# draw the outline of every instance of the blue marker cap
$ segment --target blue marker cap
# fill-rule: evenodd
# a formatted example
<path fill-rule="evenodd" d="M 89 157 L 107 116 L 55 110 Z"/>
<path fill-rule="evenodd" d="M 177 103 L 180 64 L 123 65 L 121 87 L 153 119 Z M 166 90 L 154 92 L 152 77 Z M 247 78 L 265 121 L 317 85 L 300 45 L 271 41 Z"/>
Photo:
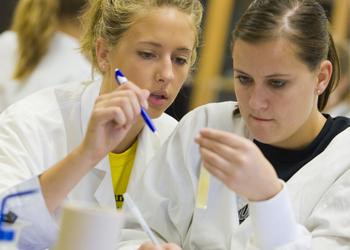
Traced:
<path fill-rule="evenodd" d="M 5 196 L 1 202 L 0 211 L 0 241 L 11 241 L 14 239 L 15 235 L 15 231 L 12 229 L 5 229 L 3 226 L 4 221 L 5 223 L 4 217 L 5 217 L 4 213 L 6 202 L 10 199 L 20 196 L 32 194 L 38 192 L 38 190 L 37 189 L 33 189 L 31 190 L 23 191 L 12 194 Z"/>
<path fill-rule="evenodd" d="M 141 115 L 143 119 L 146 124 L 150 129 L 153 133 L 156 133 L 156 129 L 154 125 L 152 120 L 144 109 L 145 108 L 141 107 Z M 118 84 L 121 85 L 127 82 L 128 81 L 127 79 L 121 71 L 120 69 L 115 69 L 115 78 Z"/>
<path fill-rule="evenodd" d="M 126 77 L 125 77 L 121 71 L 122 70 L 116 69 L 115 72 L 115 78 L 119 84 L 120 85 L 121 85 L 127 82 L 128 81 Z"/>

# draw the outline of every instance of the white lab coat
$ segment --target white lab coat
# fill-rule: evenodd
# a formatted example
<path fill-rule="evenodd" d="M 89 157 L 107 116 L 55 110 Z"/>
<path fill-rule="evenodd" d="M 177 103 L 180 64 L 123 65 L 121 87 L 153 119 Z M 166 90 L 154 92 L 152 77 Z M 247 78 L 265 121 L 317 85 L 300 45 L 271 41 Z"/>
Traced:
<path fill-rule="evenodd" d="M 142 194 L 135 192 L 133 196 L 150 226 L 163 241 L 175 242 L 187 250 L 194 249 L 207 250 L 230 249 L 234 250 L 247 249 L 281 249 L 285 250 L 302 249 L 328 250 L 333 249 L 350 249 L 350 146 L 350 127 L 337 135 L 323 152 L 308 163 L 291 178 L 284 186 L 283 190 L 269 201 L 250 203 L 250 216 L 242 224 L 238 225 L 237 203 L 242 200 L 222 184 L 218 179 L 211 177 L 207 209 L 195 208 L 195 199 L 200 168 L 200 156 L 198 146 L 194 142 L 194 138 L 202 127 L 209 127 L 229 131 L 250 139 L 249 134 L 245 125 L 239 114 L 232 115 L 237 105 L 231 101 L 203 106 L 186 115 L 158 154 L 151 161 L 147 167 L 144 177 L 136 188 L 143 190 Z M 132 249 L 143 240 L 148 240 L 138 227 L 132 225 L 129 220 L 123 233 L 123 240 L 120 244 L 120 249 Z"/>
<path fill-rule="evenodd" d="M 80 144 L 87 129 L 88 122 L 96 99 L 99 93 L 101 82 L 96 80 L 95 82 L 71 83 L 50 88 L 40 91 L 21 100 L 4 111 L 0 116 L 0 194 L 33 188 L 40 188 L 38 177 L 41 173 L 59 161 Z M 24 220 L 32 223 L 32 225 L 24 228 L 20 242 L 20 249 L 33 249 L 37 250 L 49 247 L 55 241 L 57 233 L 57 218 L 52 218 L 47 209 L 41 193 L 27 197 L 19 198 L 9 204 L 9 208 L 17 214 Z M 104 207 L 115 208 L 115 203 L 108 157 L 106 157 L 93 169 L 88 173 L 68 195 L 67 201 L 81 201 L 85 203 L 97 204 Z M 139 137 L 135 161 L 129 185 L 131 189 L 143 173 L 145 164 L 174 129 L 178 121 L 163 113 L 162 117 L 153 120 L 158 130 L 159 137 L 154 136 L 148 128 L 143 129 Z"/>
<path fill-rule="evenodd" d="M 331 116 L 335 117 L 336 116 L 341 116 L 350 117 L 350 105 L 348 100 L 346 100 L 339 103 L 335 106 L 331 108 L 328 112 Z"/>
<path fill-rule="evenodd" d="M 11 31 L 7 31 L 0 34 L 0 112 L 8 106 L 18 100 L 30 94 L 43 88 L 67 82 L 79 81 L 91 79 L 92 66 L 88 60 L 79 52 L 79 42 L 73 37 L 61 32 L 56 32 L 54 35 L 47 52 L 29 77 L 23 81 L 17 81 L 12 78 L 17 60 L 17 37 L 15 32 Z"/>

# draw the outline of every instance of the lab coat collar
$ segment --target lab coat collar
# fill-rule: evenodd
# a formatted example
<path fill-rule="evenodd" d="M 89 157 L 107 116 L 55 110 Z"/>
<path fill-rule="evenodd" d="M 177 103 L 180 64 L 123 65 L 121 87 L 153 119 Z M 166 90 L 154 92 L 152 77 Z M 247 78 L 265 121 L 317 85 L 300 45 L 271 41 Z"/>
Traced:
<path fill-rule="evenodd" d="M 132 193 L 137 192 L 135 184 L 139 182 L 141 177 L 143 176 L 147 166 L 151 159 L 159 149 L 164 140 L 161 131 L 158 131 L 159 135 L 155 135 L 150 129 L 145 126 L 142 130 L 138 137 L 138 143 L 135 160 L 129 182 L 127 190 L 128 193 Z M 156 128 L 159 124 L 158 118 L 153 120 Z"/>
<path fill-rule="evenodd" d="M 130 193 L 135 192 L 135 185 L 140 179 L 143 175 L 147 165 L 146 163 L 150 161 L 150 158 L 154 155 L 155 151 L 159 149 L 161 144 L 160 138 L 152 133 L 149 129 L 145 127 L 141 132 L 138 137 L 138 144 L 134 163 L 127 190 Z M 115 208 L 114 192 L 111 180 L 111 176 L 110 165 L 108 155 L 95 167 L 103 176 L 100 184 L 96 190 L 94 195 L 97 201 L 101 206 L 105 206 Z M 155 126 L 157 126 L 157 122 L 158 121 L 154 120 Z"/>
<path fill-rule="evenodd" d="M 336 136 L 330 143 L 324 151 L 309 162 L 288 180 L 287 185 L 289 193 L 293 202 L 294 210 L 298 216 L 297 221 L 305 222 L 315 205 L 326 190 L 329 190 L 330 186 L 342 175 L 349 170 L 350 162 L 350 148 L 347 146 L 350 139 L 350 127 Z M 310 205 L 306 206 L 305 203 Z"/>

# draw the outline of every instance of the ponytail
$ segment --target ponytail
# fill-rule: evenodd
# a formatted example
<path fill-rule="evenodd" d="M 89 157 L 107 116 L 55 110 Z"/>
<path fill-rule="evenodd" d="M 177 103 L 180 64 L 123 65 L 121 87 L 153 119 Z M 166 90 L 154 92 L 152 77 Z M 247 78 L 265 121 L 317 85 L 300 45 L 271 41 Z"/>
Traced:
<path fill-rule="evenodd" d="M 321 112 L 324 109 L 327 104 L 330 95 L 333 90 L 337 87 L 340 77 L 340 67 L 339 58 L 336 49 L 334 41 L 331 34 L 329 34 L 329 48 L 327 58 L 332 64 L 332 74 L 328 85 L 326 89 L 320 97 L 319 96 L 318 103 L 318 108 Z"/>
<path fill-rule="evenodd" d="M 56 30 L 57 22 L 57 15 L 59 7 L 57 0 L 20 0 L 16 8 L 12 25 L 12 30 L 17 33 L 18 47 L 17 64 L 12 78 L 19 80 L 24 80 L 31 74 L 47 51 L 50 43 Z"/>

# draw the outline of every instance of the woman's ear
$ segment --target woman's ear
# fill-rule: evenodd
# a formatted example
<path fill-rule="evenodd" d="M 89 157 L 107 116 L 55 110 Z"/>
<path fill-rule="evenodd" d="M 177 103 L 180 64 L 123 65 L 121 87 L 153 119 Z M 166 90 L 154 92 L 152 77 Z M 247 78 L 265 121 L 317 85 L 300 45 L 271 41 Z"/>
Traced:
<path fill-rule="evenodd" d="M 96 58 L 98 66 L 101 72 L 104 73 L 108 71 L 110 66 L 109 59 L 109 48 L 107 43 L 105 39 L 101 38 L 98 38 L 96 41 Z"/>
<path fill-rule="evenodd" d="M 325 61 L 321 62 L 319 70 L 317 77 L 317 84 L 316 88 L 318 96 L 319 95 L 321 95 L 327 87 L 331 78 L 333 69 L 332 63 L 328 60 L 323 60 Z"/>

